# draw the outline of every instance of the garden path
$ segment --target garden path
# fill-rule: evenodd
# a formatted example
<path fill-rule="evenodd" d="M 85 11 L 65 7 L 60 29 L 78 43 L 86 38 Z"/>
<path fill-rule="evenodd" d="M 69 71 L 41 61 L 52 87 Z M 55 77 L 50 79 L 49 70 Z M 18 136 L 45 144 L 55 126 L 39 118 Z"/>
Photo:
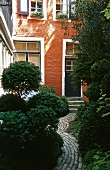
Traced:
<path fill-rule="evenodd" d="M 78 146 L 77 141 L 74 137 L 67 133 L 66 130 L 68 128 L 69 124 L 69 122 L 73 120 L 74 119 L 74 115 L 72 114 L 68 114 L 67 116 L 60 118 L 58 129 L 58 132 L 61 136 L 64 142 L 63 148 L 63 152 L 61 156 L 58 159 L 58 161 L 56 167 L 53 168 L 53 170 L 82 170 L 82 162 L 81 155 L 80 155 Z"/>

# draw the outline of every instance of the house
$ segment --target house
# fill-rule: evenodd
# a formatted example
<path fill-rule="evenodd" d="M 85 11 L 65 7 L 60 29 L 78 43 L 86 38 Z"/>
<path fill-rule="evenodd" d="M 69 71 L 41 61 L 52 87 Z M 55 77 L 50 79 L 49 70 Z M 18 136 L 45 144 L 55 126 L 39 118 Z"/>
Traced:
<path fill-rule="evenodd" d="M 71 18 L 75 13 L 75 0 L 12 0 L 12 8 L 13 30 L 13 41 L 15 48 L 13 52 L 14 56 L 14 62 L 22 60 L 32 62 L 39 67 L 41 71 L 42 81 L 42 85 L 46 85 L 52 87 L 54 87 L 58 95 L 61 96 L 61 95 L 69 97 L 82 97 L 83 88 L 81 86 L 78 90 L 74 89 L 71 83 L 72 82 L 71 77 L 71 73 L 74 68 L 75 60 L 76 60 L 75 51 L 77 50 L 78 42 L 74 42 L 72 39 L 76 34 L 76 30 L 72 28 Z"/>
<path fill-rule="evenodd" d="M 0 0 L 0 76 L 2 73 L 3 69 L 9 66 L 12 61 L 13 63 L 13 52 L 14 46 L 12 38 L 12 28 L 13 28 L 11 20 L 11 9 L 9 5 L 10 4 L 6 4 L 6 0 Z M 2 88 L 1 85 L 1 81 L 0 84 L 0 94 L 3 94 L 4 93 Z"/>

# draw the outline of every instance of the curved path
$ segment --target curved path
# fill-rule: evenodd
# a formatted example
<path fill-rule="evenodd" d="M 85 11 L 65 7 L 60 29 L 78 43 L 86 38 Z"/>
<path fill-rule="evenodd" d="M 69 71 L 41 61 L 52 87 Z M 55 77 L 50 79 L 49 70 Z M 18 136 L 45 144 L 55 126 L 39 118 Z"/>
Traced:
<path fill-rule="evenodd" d="M 67 133 L 65 132 L 69 125 L 69 122 L 74 119 L 72 115 L 71 117 L 71 114 L 68 115 L 62 118 L 60 118 L 58 129 L 58 133 L 60 134 L 63 139 L 64 143 L 63 148 L 63 152 L 61 156 L 60 156 L 58 160 L 57 165 L 53 170 L 82 170 L 82 161 L 81 157 L 79 153 L 77 142 L 75 138 L 71 136 Z"/>

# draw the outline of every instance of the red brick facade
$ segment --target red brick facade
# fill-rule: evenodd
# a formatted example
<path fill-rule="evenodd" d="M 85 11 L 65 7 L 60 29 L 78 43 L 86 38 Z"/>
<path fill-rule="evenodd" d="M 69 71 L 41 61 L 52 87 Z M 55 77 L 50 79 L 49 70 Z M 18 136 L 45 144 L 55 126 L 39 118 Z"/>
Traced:
<path fill-rule="evenodd" d="M 55 20 L 57 21 L 53 21 L 53 0 L 46 0 L 46 6 L 47 18 L 46 20 L 40 19 L 35 19 L 28 16 L 24 16 L 20 14 L 18 14 L 18 1 L 16 0 L 16 10 L 14 15 L 16 16 L 15 19 L 16 17 L 15 31 L 14 36 L 19 37 L 37 37 L 44 38 L 44 85 L 48 85 L 49 86 L 54 87 L 58 94 L 58 95 L 62 95 L 62 70 L 63 50 L 63 39 L 71 39 L 73 34 L 74 36 L 76 33 L 76 31 L 72 28 L 72 24 L 71 21 L 69 21 L 67 22 L 68 26 L 68 29 L 66 30 L 62 29 L 61 26 L 61 21 Z M 68 35 L 63 35 L 65 34 L 65 30 Z"/>

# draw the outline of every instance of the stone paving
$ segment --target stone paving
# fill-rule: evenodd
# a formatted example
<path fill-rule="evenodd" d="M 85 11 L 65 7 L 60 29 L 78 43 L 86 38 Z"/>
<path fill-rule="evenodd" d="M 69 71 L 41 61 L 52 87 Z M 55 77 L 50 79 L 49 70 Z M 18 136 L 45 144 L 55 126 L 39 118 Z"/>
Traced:
<path fill-rule="evenodd" d="M 82 170 L 82 161 L 81 156 L 80 156 L 77 142 L 75 138 L 67 133 L 66 132 L 67 127 L 68 129 L 69 123 L 69 122 L 73 120 L 74 118 L 73 114 L 70 114 L 62 118 L 60 118 L 58 129 L 58 133 L 60 134 L 64 141 L 63 149 L 63 153 L 62 154 L 59 158 L 57 164 L 57 166 L 52 169 L 54 170 Z"/>

